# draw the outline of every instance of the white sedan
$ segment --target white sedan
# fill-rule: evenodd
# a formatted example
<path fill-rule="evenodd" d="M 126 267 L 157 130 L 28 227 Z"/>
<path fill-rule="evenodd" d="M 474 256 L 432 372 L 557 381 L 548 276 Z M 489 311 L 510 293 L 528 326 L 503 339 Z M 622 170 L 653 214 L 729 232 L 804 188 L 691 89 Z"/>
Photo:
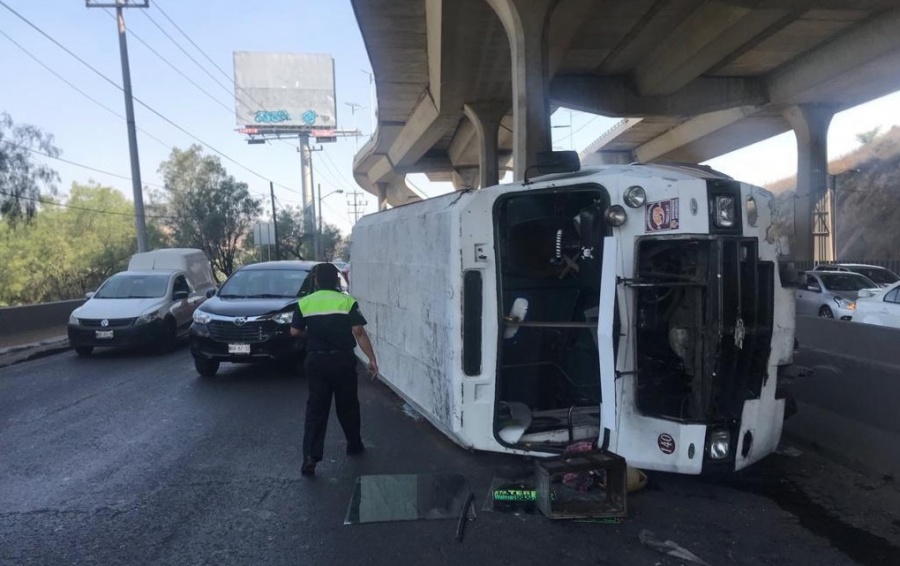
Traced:
<path fill-rule="evenodd" d="M 856 311 L 853 317 L 853 321 L 869 324 L 900 328 L 900 281 L 884 289 L 868 289 L 860 291 L 856 304 Z"/>

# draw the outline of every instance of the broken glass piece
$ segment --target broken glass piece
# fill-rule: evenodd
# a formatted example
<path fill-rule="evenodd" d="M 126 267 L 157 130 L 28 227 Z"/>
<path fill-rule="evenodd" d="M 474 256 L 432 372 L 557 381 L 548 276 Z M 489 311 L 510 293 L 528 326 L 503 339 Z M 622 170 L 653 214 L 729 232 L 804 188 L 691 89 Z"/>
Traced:
<path fill-rule="evenodd" d="M 471 492 L 464 476 L 460 474 L 406 474 L 402 475 L 378 475 L 360 476 L 357 480 L 344 524 L 442 519 L 458 519 Z"/>

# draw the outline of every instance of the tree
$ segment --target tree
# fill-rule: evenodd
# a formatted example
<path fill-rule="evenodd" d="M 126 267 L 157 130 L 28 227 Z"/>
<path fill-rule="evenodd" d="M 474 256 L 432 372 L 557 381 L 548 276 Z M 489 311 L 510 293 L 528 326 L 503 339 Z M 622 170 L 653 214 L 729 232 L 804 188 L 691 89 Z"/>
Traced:
<path fill-rule="evenodd" d="M 42 185 L 46 188 L 46 194 L 51 196 L 56 194 L 55 183 L 59 181 L 59 175 L 48 166 L 34 161 L 33 151 L 39 151 L 51 157 L 57 157 L 60 152 L 52 143 L 53 137 L 34 126 L 25 124 L 15 125 L 9 113 L 0 113 L 0 217 L 6 220 L 13 228 L 20 220 L 31 221 L 37 212 L 39 200 L 44 196 L 41 189 Z"/>
<path fill-rule="evenodd" d="M 308 223 L 305 219 L 302 208 L 288 206 L 279 211 L 277 218 L 278 241 L 282 257 L 286 259 L 312 260 L 314 256 L 313 249 L 312 231 L 304 225 Z"/>
<path fill-rule="evenodd" d="M 881 127 L 879 126 L 868 131 L 855 134 L 858 142 L 862 145 L 866 145 L 870 143 L 876 139 L 880 133 Z"/>
<path fill-rule="evenodd" d="M 28 304 L 82 297 L 85 292 L 93 290 L 108 276 L 125 268 L 130 256 L 135 250 L 135 234 L 133 220 L 134 206 L 119 190 L 90 183 L 86 184 L 73 184 L 68 198 L 60 207 L 49 205 L 41 207 L 32 220 L 23 226 L 14 228 L 5 219 L 0 222 L 0 263 L 5 267 L 0 272 L 0 304 Z"/>
<path fill-rule="evenodd" d="M 251 226 L 261 212 L 261 201 L 250 196 L 247 183 L 238 182 L 227 172 L 218 157 L 203 155 L 201 146 L 193 145 L 185 151 L 174 147 L 169 158 L 161 164 L 159 170 L 163 176 L 167 201 L 162 208 L 167 216 L 163 221 L 172 243 L 177 246 L 198 248 L 204 251 L 210 259 L 214 270 L 227 276 L 231 274 L 237 266 L 236 261 L 241 245 Z"/>

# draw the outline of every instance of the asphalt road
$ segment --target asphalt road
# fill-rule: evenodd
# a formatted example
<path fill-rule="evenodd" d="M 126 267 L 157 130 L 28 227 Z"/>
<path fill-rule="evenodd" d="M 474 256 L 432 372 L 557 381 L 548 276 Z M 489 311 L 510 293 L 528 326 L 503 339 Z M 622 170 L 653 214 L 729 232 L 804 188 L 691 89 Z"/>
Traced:
<path fill-rule="evenodd" d="M 231 565 L 566 564 L 664 565 L 691 564 L 643 546 L 638 535 L 646 528 L 662 540 L 672 540 L 712 565 L 900 564 L 900 497 L 891 478 L 873 478 L 842 468 L 807 448 L 776 454 L 747 472 L 717 480 L 651 473 L 649 487 L 629 497 L 629 518 L 619 525 L 549 521 L 540 515 L 510 514 L 483 509 L 493 477 L 528 473 L 532 464 L 520 458 L 464 452 L 410 413 L 383 384 L 364 381 L 361 390 L 366 456 L 347 459 L 339 426 L 332 417 L 325 458 L 313 480 L 299 475 L 305 381 L 268 367 L 225 366 L 216 380 L 198 380 L 185 348 L 167 355 L 108 352 L 83 360 L 68 352 L 0 369 L 0 565 Z M 439 520 L 343 525 L 357 476 L 371 474 L 420 474 L 437 472 L 462 473 L 476 495 L 477 518 L 469 524 L 463 542 L 455 541 L 456 520 Z"/>

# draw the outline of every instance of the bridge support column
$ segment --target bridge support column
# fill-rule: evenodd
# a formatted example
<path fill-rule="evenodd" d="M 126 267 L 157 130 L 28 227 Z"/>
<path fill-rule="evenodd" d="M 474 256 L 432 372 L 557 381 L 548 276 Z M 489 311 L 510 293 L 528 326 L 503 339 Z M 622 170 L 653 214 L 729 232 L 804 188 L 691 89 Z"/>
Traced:
<path fill-rule="evenodd" d="M 794 259 L 800 261 L 825 261 L 832 259 L 830 238 L 831 234 L 830 213 L 826 209 L 827 163 L 827 132 L 835 110 L 831 106 L 810 104 L 790 107 L 784 111 L 784 115 L 790 124 L 796 136 L 798 153 L 797 178 L 796 194 L 794 204 L 794 242 L 791 251 Z"/>
<path fill-rule="evenodd" d="M 514 128 L 513 151 L 513 163 L 514 179 L 518 181 L 523 179 L 527 167 L 536 163 L 536 152 L 551 149 L 549 98 L 549 67 L 548 32 L 550 17 L 559 0 L 487 0 L 500 19 L 507 33 L 511 49 Z"/>
<path fill-rule="evenodd" d="M 498 143 L 498 138 L 500 123 L 508 109 L 508 104 L 496 103 L 475 103 L 464 105 L 464 112 L 475 128 L 477 133 L 479 146 L 479 189 L 499 184 Z"/>
<path fill-rule="evenodd" d="M 477 184 L 480 170 L 473 167 L 465 167 L 463 168 L 456 168 L 451 173 L 451 182 L 455 190 L 459 191 L 477 187 Z"/>
<path fill-rule="evenodd" d="M 387 194 L 389 187 L 389 183 L 385 182 L 376 182 L 374 184 L 377 191 L 377 210 L 380 211 L 386 210 L 388 206 L 387 198 Z"/>

